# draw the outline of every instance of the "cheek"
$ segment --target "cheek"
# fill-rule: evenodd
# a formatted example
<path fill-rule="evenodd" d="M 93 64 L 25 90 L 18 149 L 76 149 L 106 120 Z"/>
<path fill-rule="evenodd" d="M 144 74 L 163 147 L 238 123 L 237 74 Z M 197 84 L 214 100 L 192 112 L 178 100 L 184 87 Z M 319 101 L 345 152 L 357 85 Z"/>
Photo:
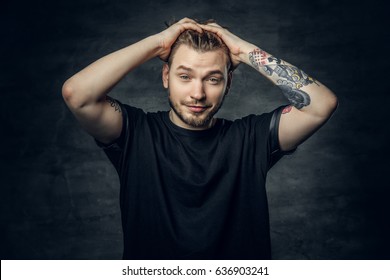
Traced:
<path fill-rule="evenodd" d="M 187 92 L 184 87 L 181 86 L 176 83 L 170 83 L 169 86 L 169 91 L 168 89 L 170 99 L 176 103 L 182 101 L 180 100 L 185 99 L 186 93 Z"/>
<path fill-rule="evenodd" d="M 192 90 L 190 83 L 182 83 L 179 81 L 171 80 L 169 84 L 169 89 L 171 93 L 172 94 L 176 96 L 183 96 L 181 97 L 188 95 Z"/>
<path fill-rule="evenodd" d="M 208 86 L 206 90 L 208 98 L 213 100 L 214 101 L 218 102 L 223 99 L 225 88 L 224 86 L 210 86 L 212 85 Z"/>

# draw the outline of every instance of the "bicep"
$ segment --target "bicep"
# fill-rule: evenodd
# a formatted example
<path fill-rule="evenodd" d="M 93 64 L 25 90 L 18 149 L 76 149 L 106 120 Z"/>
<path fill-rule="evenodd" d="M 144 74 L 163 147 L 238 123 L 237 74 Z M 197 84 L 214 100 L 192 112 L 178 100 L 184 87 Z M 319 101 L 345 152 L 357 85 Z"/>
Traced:
<path fill-rule="evenodd" d="M 72 112 L 80 123 L 83 128 L 92 136 L 99 141 L 105 144 L 110 143 L 120 137 L 123 122 L 122 115 L 122 108 L 116 100 L 111 98 L 107 96 L 106 99 L 95 103 L 86 105 L 81 108 L 75 109 L 70 108 Z"/>
<path fill-rule="evenodd" d="M 326 119 L 321 118 L 317 116 L 314 116 L 299 110 L 292 106 L 288 106 L 283 111 L 281 115 L 279 126 L 279 141 L 280 147 L 282 151 L 288 151 L 294 149 L 303 142 L 307 139 L 325 123 Z"/>

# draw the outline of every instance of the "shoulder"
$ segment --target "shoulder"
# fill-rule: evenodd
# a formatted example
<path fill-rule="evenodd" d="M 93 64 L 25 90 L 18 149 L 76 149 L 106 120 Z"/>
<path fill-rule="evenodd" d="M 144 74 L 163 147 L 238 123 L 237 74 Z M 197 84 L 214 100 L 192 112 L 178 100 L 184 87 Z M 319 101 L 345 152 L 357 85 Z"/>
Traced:
<path fill-rule="evenodd" d="M 132 117 L 143 118 L 152 120 L 156 120 L 163 119 L 168 113 L 167 111 L 147 112 L 146 113 L 143 109 L 126 104 L 121 104 L 122 108 L 129 116 L 129 117 L 134 116 Z"/>
<path fill-rule="evenodd" d="M 220 130 L 224 136 L 231 137 L 243 139 L 252 139 L 256 138 L 261 135 L 263 137 L 268 134 L 269 129 L 270 125 L 270 121 L 273 113 L 269 112 L 270 113 L 265 113 L 257 115 L 256 114 L 252 114 L 233 120 L 219 119 L 221 123 Z"/>
<path fill-rule="evenodd" d="M 251 114 L 235 120 L 231 123 L 233 127 L 237 127 L 243 129 L 252 129 L 269 128 L 271 120 L 276 110 L 259 114 Z"/>
<path fill-rule="evenodd" d="M 147 114 L 141 109 L 124 103 L 120 103 L 122 110 L 125 113 L 130 117 L 139 117 L 144 116 Z"/>
<path fill-rule="evenodd" d="M 156 123 L 160 123 L 163 119 L 166 112 L 145 112 L 143 109 L 126 104 L 121 104 L 122 110 L 124 113 L 124 119 L 127 119 L 127 124 L 130 128 L 134 129 L 138 127 L 142 127 L 148 124 Z"/>

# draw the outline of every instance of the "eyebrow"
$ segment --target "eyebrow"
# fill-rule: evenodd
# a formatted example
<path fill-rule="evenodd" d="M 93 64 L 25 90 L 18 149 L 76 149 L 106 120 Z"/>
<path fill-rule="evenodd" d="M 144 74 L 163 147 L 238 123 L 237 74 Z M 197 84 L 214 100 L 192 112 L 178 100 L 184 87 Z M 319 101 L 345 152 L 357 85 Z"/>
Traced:
<path fill-rule="evenodd" d="M 176 68 L 176 72 L 178 70 L 184 70 L 188 72 L 193 72 L 193 69 L 182 65 L 181 65 Z M 207 76 L 215 74 L 219 74 L 223 76 L 224 76 L 224 73 L 220 70 L 212 70 L 208 72 L 207 71 Z"/>
<path fill-rule="evenodd" d="M 192 68 L 186 67 L 182 65 L 179 66 L 175 69 L 178 70 L 184 70 L 190 72 L 194 71 L 193 70 Z"/>

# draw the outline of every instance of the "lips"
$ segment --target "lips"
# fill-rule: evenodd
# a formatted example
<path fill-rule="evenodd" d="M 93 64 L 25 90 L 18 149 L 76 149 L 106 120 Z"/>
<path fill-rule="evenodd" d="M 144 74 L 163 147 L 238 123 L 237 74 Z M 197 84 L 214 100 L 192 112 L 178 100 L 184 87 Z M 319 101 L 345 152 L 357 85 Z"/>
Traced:
<path fill-rule="evenodd" d="M 186 105 L 188 109 L 192 112 L 196 113 L 200 113 L 206 111 L 208 107 L 209 106 L 196 106 Z"/>

